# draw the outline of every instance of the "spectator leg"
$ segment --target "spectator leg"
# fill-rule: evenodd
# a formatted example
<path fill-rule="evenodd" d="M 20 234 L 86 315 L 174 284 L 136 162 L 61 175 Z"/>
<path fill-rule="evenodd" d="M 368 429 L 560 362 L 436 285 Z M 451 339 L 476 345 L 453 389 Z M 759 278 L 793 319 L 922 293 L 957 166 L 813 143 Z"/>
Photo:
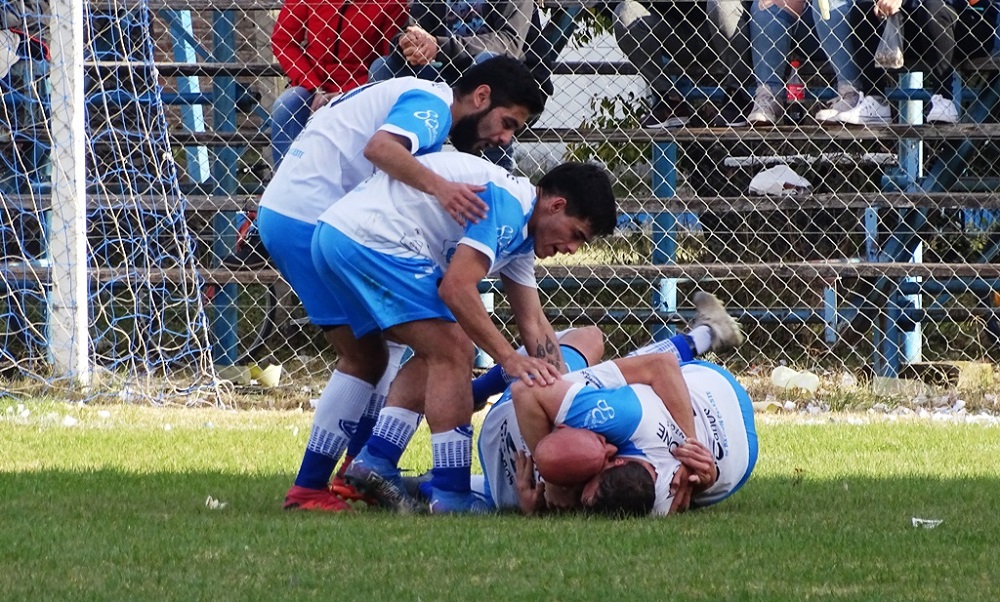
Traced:
<path fill-rule="evenodd" d="M 751 50 L 754 74 L 758 85 L 768 87 L 776 96 L 784 85 L 784 76 L 790 45 L 790 31 L 798 18 L 776 5 L 772 5 L 764 9 L 759 9 L 759 3 L 755 2 L 752 9 L 750 22 Z"/>
<path fill-rule="evenodd" d="M 727 88 L 747 88 L 750 84 L 750 68 L 748 64 L 750 49 L 750 42 L 748 36 L 748 15 L 742 0 L 708 0 L 708 13 L 709 21 L 715 29 L 711 39 L 711 44 L 718 58 L 716 66 L 708 68 L 713 72 L 720 72 L 725 74 L 720 83 Z M 758 2 L 753 2 L 753 7 L 757 6 Z"/>
<path fill-rule="evenodd" d="M 817 2 L 812 4 L 814 19 L 822 48 L 833 66 L 839 86 L 849 85 L 858 91 L 863 89 L 861 71 L 855 58 L 856 44 L 850 19 L 850 14 L 854 3 L 850 0 L 830 0 L 830 19 L 824 20 L 820 14 Z"/>
<path fill-rule="evenodd" d="M 302 130 L 311 113 L 310 104 L 313 97 L 313 93 L 302 87 L 293 86 L 286 89 L 274 102 L 271 113 L 271 138 L 273 165 L 275 172 L 292 143 Z"/>
<path fill-rule="evenodd" d="M 652 14 L 637 1 L 627 0 L 618 4 L 615 10 L 614 29 L 616 39 L 620 48 L 660 98 L 665 98 L 670 90 L 675 87 L 667 73 L 667 66 L 671 61 L 671 57 L 665 53 L 668 38 L 673 37 L 673 29 L 657 15 Z"/>
<path fill-rule="evenodd" d="M 955 36 L 955 26 L 957 19 L 957 12 L 943 0 L 924 0 L 913 13 L 907 32 L 916 41 L 927 39 L 927 46 L 921 45 L 917 48 L 927 48 L 922 59 L 928 64 L 930 76 L 924 87 L 949 99 L 952 95 L 952 82 L 954 74 L 953 61 L 956 47 Z"/>

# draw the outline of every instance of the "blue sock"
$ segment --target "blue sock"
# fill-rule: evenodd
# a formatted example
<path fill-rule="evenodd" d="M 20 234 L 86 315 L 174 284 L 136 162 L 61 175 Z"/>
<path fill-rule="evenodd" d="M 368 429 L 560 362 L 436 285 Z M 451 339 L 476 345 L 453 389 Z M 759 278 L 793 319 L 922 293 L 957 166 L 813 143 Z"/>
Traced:
<path fill-rule="evenodd" d="M 485 373 L 472 381 L 473 395 L 474 405 L 478 406 L 486 401 L 490 397 L 502 393 L 510 385 L 512 381 L 503 370 L 502 365 L 496 364 Z"/>
<path fill-rule="evenodd" d="M 311 450 L 306 450 L 297 476 L 295 480 L 294 484 L 301 487 L 312 489 L 324 489 L 328 486 L 329 478 L 333 471 L 337 460 Z"/>
<path fill-rule="evenodd" d="M 358 422 L 356 430 L 348 445 L 346 452 L 347 457 L 353 458 L 357 455 L 368 441 L 372 434 L 376 422 L 376 418 L 362 417 Z"/>
<path fill-rule="evenodd" d="M 695 358 L 694 347 L 694 343 L 690 336 L 686 334 L 679 334 L 670 338 L 678 352 L 679 358 L 681 362 L 691 361 Z"/>
<path fill-rule="evenodd" d="M 432 469 L 433 478 L 430 484 L 431 488 L 452 492 L 466 492 L 470 491 L 469 481 L 471 474 L 471 467 L 438 468 Z"/>
<path fill-rule="evenodd" d="M 344 435 L 342 430 L 334 431 L 327 430 L 318 425 L 314 424 L 311 431 L 310 436 L 300 469 L 295 481 L 295 485 L 313 489 L 325 489 L 329 484 L 329 480 L 339 458 L 347 444 L 347 439 Z"/>
<path fill-rule="evenodd" d="M 413 435 L 419 422 L 420 414 L 402 408 L 388 407 L 382 410 L 367 444 L 368 450 L 374 455 L 390 461 L 393 466 L 397 466 L 401 456 Z"/>
<path fill-rule="evenodd" d="M 471 424 L 461 426 L 446 432 L 432 434 L 432 445 L 433 465 L 431 486 L 436 489 L 454 492 L 470 492 L 471 456 L 472 428 Z"/>

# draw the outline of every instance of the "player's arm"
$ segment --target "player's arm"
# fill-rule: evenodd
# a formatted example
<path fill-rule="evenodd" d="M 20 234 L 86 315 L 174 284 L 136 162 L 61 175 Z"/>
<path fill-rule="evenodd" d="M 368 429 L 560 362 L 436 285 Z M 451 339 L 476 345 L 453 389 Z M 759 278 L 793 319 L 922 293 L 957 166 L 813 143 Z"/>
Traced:
<path fill-rule="evenodd" d="M 519 330 L 521 341 L 528 355 L 544 360 L 557 369 L 559 373 L 566 372 L 558 340 L 554 330 L 545 315 L 536 288 L 523 285 L 501 274 L 505 292 Z"/>
<path fill-rule="evenodd" d="M 561 378 L 552 385 L 543 387 L 533 387 L 522 381 L 515 382 L 511 386 L 512 399 L 518 424 L 523 438 L 530 453 L 534 455 L 536 446 L 540 440 L 552 431 L 559 411 L 567 392 L 574 385 L 570 381 Z"/>
<path fill-rule="evenodd" d="M 546 509 L 546 500 L 545 496 L 546 486 L 544 482 L 536 481 L 533 459 L 522 451 L 518 451 L 515 461 L 515 481 L 519 499 L 519 508 L 523 514 L 530 515 L 540 513 Z"/>
<path fill-rule="evenodd" d="M 688 439 L 696 439 L 694 413 L 689 391 L 682 375 L 678 361 L 674 355 L 662 353 L 629 357 L 614 360 L 626 381 L 632 384 L 644 384 L 650 386 L 663 403 L 668 412 Z"/>
<path fill-rule="evenodd" d="M 677 358 L 672 354 L 659 353 L 624 358 L 614 361 L 628 382 L 649 385 L 663 402 L 664 406 L 687 438 L 686 442 L 674 450 L 673 455 L 683 464 L 675 478 L 687 479 L 685 495 L 679 488 L 677 497 L 683 501 L 682 508 L 686 509 L 692 492 L 707 488 L 718 479 L 718 469 L 708 449 L 697 440 L 694 422 L 694 411 L 687 386 L 683 378 Z"/>
<path fill-rule="evenodd" d="M 453 219 L 458 223 L 463 225 L 468 221 L 477 222 L 486 216 L 487 206 L 476 193 L 486 190 L 484 186 L 450 181 L 434 172 L 419 162 L 411 152 L 411 141 L 403 136 L 379 129 L 366 144 L 364 151 L 365 158 L 378 168 L 393 178 L 421 191 L 434 196 Z"/>
<path fill-rule="evenodd" d="M 530 386 L 534 380 L 544 384 L 552 384 L 559 376 L 559 371 L 545 360 L 520 355 L 494 325 L 484 307 L 478 292 L 478 283 L 489 273 L 490 261 L 486 255 L 466 244 L 459 244 L 449 264 L 438 290 L 440 297 L 452 312 L 463 329 L 476 345 L 500 364 L 509 376 L 526 381 Z"/>

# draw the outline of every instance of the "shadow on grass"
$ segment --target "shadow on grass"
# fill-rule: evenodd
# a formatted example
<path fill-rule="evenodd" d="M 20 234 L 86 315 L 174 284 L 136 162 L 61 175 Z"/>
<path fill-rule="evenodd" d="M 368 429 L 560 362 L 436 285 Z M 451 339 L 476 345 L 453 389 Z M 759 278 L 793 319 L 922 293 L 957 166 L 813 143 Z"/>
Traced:
<path fill-rule="evenodd" d="M 616 521 L 570 516 L 531 519 L 517 516 L 447 517 L 400 517 L 376 510 L 337 516 L 283 511 L 279 507 L 290 477 L 201 473 L 127 474 L 109 471 L 79 472 L 0 473 L 4 519 L 0 531 L 0 559 L 6 568 L 0 575 L 4 599 L 274 599 L 324 598 L 333 591 L 338 599 L 465 599 L 494 595 L 509 598 L 606 599 L 626 591 L 635 599 L 717 598 L 798 599 L 811 597 L 937 600 L 943 595 L 982 600 L 1000 578 L 995 562 L 999 479 L 861 478 L 814 480 L 795 476 L 752 478 L 744 490 L 715 507 L 668 518 Z M 910 523 L 912 516 L 944 520 L 935 530 L 915 529 Z M 210 495 L 228 504 L 224 510 L 209 510 L 204 503 Z"/>

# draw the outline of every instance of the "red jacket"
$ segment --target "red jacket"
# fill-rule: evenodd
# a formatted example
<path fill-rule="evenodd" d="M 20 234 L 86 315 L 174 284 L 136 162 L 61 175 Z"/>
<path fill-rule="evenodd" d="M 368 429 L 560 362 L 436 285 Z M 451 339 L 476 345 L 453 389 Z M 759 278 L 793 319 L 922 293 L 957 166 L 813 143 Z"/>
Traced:
<path fill-rule="evenodd" d="M 286 0 L 276 20 L 271 41 L 274 55 L 293 85 L 312 90 L 321 89 L 326 92 L 339 92 L 351 89 L 367 82 L 368 69 L 373 60 L 390 52 L 390 40 L 405 26 L 407 0 Z"/>

